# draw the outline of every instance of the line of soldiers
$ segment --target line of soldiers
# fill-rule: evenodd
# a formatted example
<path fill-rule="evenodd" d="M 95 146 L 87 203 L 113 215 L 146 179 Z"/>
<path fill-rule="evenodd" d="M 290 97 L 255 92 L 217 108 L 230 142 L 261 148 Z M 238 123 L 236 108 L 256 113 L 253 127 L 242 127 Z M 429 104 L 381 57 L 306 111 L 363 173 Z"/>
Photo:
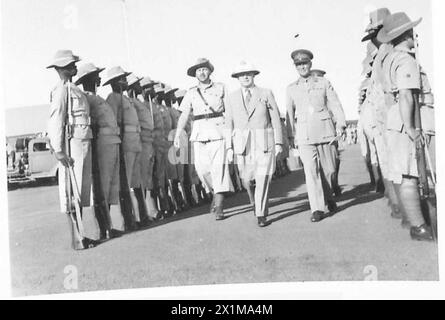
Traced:
<path fill-rule="evenodd" d="M 360 126 L 362 152 L 368 167 L 372 183 L 376 191 L 384 193 L 391 208 L 391 217 L 402 220 L 402 226 L 409 229 L 412 239 L 433 241 L 434 230 L 425 222 L 425 212 L 422 208 L 419 190 L 423 193 L 426 184 L 422 182 L 422 176 L 425 176 L 424 167 L 419 165 L 424 145 L 430 146 L 431 139 L 434 139 L 434 119 L 433 108 L 434 100 L 426 74 L 416 60 L 417 36 L 414 32 L 414 27 L 420 23 L 421 19 L 413 22 L 404 12 L 391 14 L 388 8 L 380 8 L 370 13 L 370 22 L 365 31 L 367 33 L 362 42 L 367 41 L 367 55 L 363 62 L 363 74 L 365 78 L 360 87 L 359 102 Z M 434 177 L 431 161 L 429 168 Z M 425 154 L 430 155 L 427 148 Z M 429 221 L 432 226 L 435 221 Z M 415 115 L 419 110 L 419 116 Z"/>
<path fill-rule="evenodd" d="M 110 212 L 113 206 L 123 217 L 125 231 L 131 231 L 148 226 L 153 221 L 165 218 L 196 205 L 212 202 L 211 209 L 217 220 L 223 219 L 222 201 L 226 192 L 246 190 L 254 203 L 252 189 L 258 188 L 259 226 L 267 225 L 263 219 L 267 212 L 267 197 L 261 189 L 267 189 L 277 165 L 276 177 L 288 173 L 285 157 L 272 158 L 262 188 L 260 180 L 252 186 L 240 178 L 239 166 L 227 161 L 226 141 L 231 141 L 231 134 L 227 132 L 223 115 L 227 108 L 227 93 L 223 84 L 211 82 L 210 77 L 213 67 L 207 59 L 201 59 L 188 70 L 188 75 L 198 78 L 200 84 L 187 92 L 169 87 L 148 77 L 140 78 L 120 67 L 114 67 L 107 70 L 102 86 L 110 85 L 112 91 L 105 100 L 95 93 L 101 84 L 100 73 L 105 70 L 90 63 L 83 64 L 77 71 L 76 63 L 81 59 L 69 50 L 61 50 L 56 53 L 52 64 L 47 68 L 55 68 L 61 80 L 52 91 L 48 135 L 55 155 L 61 165 L 59 169 L 59 187 L 61 211 L 67 213 L 74 249 L 83 249 L 96 246 L 99 242 L 86 237 L 82 222 L 83 207 L 90 207 L 91 189 L 93 197 L 94 211 L 100 230 L 100 241 L 120 236 L 123 232 L 113 228 Z M 284 129 L 275 103 L 274 114 L 275 136 L 281 135 Z M 178 148 L 172 148 L 174 139 Z M 173 108 L 174 104 L 182 107 Z M 72 78 L 77 75 L 75 83 Z"/>

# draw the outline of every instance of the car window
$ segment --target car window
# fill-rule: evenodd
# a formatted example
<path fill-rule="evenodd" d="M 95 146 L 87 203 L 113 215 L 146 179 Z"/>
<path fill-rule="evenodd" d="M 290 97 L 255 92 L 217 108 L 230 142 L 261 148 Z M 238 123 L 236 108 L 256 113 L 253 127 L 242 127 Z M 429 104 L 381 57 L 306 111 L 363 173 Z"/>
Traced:
<path fill-rule="evenodd" d="M 33 151 L 48 151 L 50 150 L 49 145 L 45 142 L 37 142 L 39 143 L 34 143 L 33 147 Z"/>

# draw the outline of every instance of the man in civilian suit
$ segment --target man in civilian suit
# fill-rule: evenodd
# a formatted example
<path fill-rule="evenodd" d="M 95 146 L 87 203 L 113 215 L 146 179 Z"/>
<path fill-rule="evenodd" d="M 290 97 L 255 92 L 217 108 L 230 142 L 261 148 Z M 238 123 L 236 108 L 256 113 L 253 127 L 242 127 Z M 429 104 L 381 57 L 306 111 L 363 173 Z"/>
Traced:
<path fill-rule="evenodd" d="M 236 157 L 235 161 L 238 167 L 243 184 L 247 191 L 260 227 L 268 226 L 266 219 L 268 212 L 268 197 L 270 181 L 275 170 L 276 156 L 282 152 L 283 137 L 278 107 L 271 90 L 257 87 L 254 82 L 254 76 L 260 73 L 251 65 L 245 62 L 241 63 L 232 74 L 232 77 L 237 78 L 241 84 L 241 88 L 235 91 L 228 96 L 226 108 L 226 118 L 227 132 L 231 146 L 228 153 L 230 158 Z M 250 183 L 255 180 L 255 187 Z"/>

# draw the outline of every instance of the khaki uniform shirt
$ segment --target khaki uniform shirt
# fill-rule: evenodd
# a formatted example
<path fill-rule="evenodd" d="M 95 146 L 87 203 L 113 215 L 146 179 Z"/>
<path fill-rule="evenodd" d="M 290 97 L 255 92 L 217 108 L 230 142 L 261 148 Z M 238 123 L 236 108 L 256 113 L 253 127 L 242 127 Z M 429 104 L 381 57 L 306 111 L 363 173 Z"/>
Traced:
<path fill-rule="evenodd" d="M 72 83 L 60 81 L 52 91 L 50 98 L 50 118 L 48 124 L 48 134 L 50 141 L 50 143 L 55 152 L 65 152 L 65 126 L 67 119 L 72 126 L 72 138 L 83 140 L 92 139 L 92 132 L 90 126 L 90 108 L 86 96 L 77 86 Z M 68 111 L 68 88 L 70 89 L 71 103 L 71 112 Z"/>
<path fill-rule="evenodd" d="M 124 152 L 138 152 L 142 151 L 140 134 L 141 130 L 139 123 L 138 115 L 135 107 L 133 103 L 129 98 L 118 93 L 113 92 L 108 96 L 107 101 L 111 106 L 116 115 L 118 124 L 120 124 L 123 128 L 125 132 L 122 132 L 123 138 L 123 144 Z"/>
<path fill-rule="evenodd" d="M 225 112 L 224 101 L 227 96 L 227 90 L 223 83 L 213 82 L 206 86 L 195 86 L 188 90 L 179 108 L 180 112 L 191 111 L 193 116 L 209 114 L 216 112 Z M 207 141 L 224 139 L 224 117 L 216 117 L 218 118 L 204 119 L 193 121 L 192 130 L 190 137 L 190 141 Z M 207 103 L 204 102 L 198 92 L 197 88 L 200 88 L 202 94 Z"/>
<path fill-rule="evenodd" d="M 401 132 L 403 129 L 403 122 L 400 115 L 400 110 L 398 104 L 398 96 L 399 90 L 406 89 L 420 89 L 421 86 L 419 69 L 415 58 L 408 52 L 396 47 L 388 55 L 383 62 L 383 72 L 384 78 L 383 85 L 383 89 L 385 93 L 385 99 L 389 108 L 388 112 L 387 129 Z"/>
<path fill-rule="evenodd" d="M 141 128 L 141 138 L 142 142 L 149 142 L 153 141 L 153 134 L 154 126 L 152 116 L 149 107 L 144 103 L 135 98 L 136 99 L 131 99 L 135 106 Z"/>
<path fill-rule="evenodd" d="M 379 128 L 384 128 L 386 124 L 386 117 L 387 109 L 386 107 L 383 86 L 384 77 L 383 64 L 384 59 L 387 57 L 392 50 L 392 45 L 388 44 L 382 44 L 379 48 L 377 54 L 374 59 L 372 66 L 372 71 L 370 79 L 370 83 L 369 87 L 367 91 L 367 97 L 366 99 L 368 104 L 371 109 L 374 125 L 374 126 L 379 126 Z"/>
<path fill-rule="evenodd" d="M 346 126 L 345 117 L 343 109 L 336 93 L 330 82 L 325 78 L 311 75 L 307 78 L 301 78 L 288 86 L 286 99 L 287 103 L 287 117 L 291 123 L 289 125 L 294 136 L 297 144 L 310 144 L 329 143 L 336 135 L 335 126 L 342 127 Z"/>
<path fill-rule="evenodd" d="M 104 99 L 97 95 L 93 93 L 89 92 L 85 92 L 90 108 L 91 113 L 92 123 L 98 130 L 97 134 L 99 142 L 103 144 L 117 144 L 121 142 L 120 136 L 120 131 L 117 123 L 116 116 L 112 108 Z"/>
<path fill-rule="evenodd" d="M 157 149 L 159 151 L 164 148 L 165 148 L 165 144 L 164 127 L 165 127 L 163 117 L 161 110 L 161 106 L 157 103 L 156 102 L 152 102 L 152 106 L 154 123 L 153 138 L 154 136 L 154 145 Z"/>

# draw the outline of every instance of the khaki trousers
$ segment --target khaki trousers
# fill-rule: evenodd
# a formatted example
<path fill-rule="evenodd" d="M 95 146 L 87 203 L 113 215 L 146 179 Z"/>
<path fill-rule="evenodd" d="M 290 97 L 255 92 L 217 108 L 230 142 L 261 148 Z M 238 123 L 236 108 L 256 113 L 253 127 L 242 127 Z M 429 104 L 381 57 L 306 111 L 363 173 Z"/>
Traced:
<path fill-rule="evenodd" d="M 333 199 L 332 188 L 332 178 L 336 171 L 336 151 L 335 146 L 324 143 L 322 144 L 299 145 L 300 156 L 303 163 L 310 206 L 312 212 L 319 211 L 325 212 L 328 209 L 326 208 L 327 200 Z"/>

